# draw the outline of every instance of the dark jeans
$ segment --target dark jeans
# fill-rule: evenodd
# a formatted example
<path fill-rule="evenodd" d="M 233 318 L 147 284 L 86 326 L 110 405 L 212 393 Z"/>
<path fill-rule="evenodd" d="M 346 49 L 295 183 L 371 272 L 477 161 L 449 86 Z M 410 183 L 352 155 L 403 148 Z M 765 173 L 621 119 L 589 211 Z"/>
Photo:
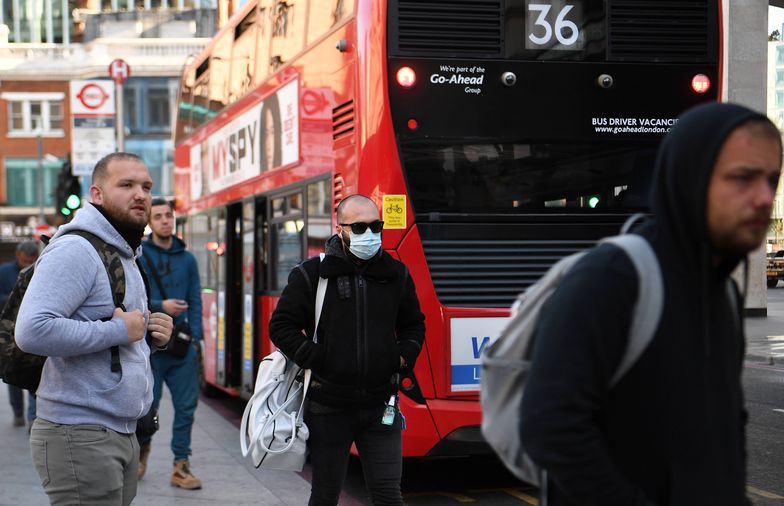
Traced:
<path fill-rule="evenodd" d="M 16 417 L 22 417 L 24 410 L 24 390 L 15 386 L 8 384 L 9 397 L 9 401 Z M 28 404 L 27 415 L 28 423 L 32 423 L 36 416 L 36 400 L 35 395 L 30 391 L 28 391 Z"/>
<path fill-rule="evenodd" d="M 381 420 L 385 406 L 344 410 L 334 410 L 311 403 L 310 409 L 306 410 L 305 420 L 310 432 L 308 444 L 313 475 L 309 506 L 334 506 L 338 504 L 341 489 L 346 475 L 351 445 L 356 444 L 363 470 L 366 485 L 375 506 L 388 505 L 403 506 L 400 484 L 402 471 L 401 418 L 398 412 L 392 426 L 382 425 Z"/>
<path fill-rule="evenodd" d="M 191 433 L 199 395 L 197 369 L 197 356 L 195 347 L 191 345 L 185 357 L 176 357 L 168 353 L 162 352 L 155 353 L 150 357 L 154 376 L 153 397 L 152 409 L 158 410 L 162 395 L 163 383 L 167 385 L 170 391 L 174 410 L 174 418 L 172 428 L 171 448 L 175 460 L 188 459 L 191 454 Z M 151 442 L 152 436 L 138 438 L 140 446 Z"/>

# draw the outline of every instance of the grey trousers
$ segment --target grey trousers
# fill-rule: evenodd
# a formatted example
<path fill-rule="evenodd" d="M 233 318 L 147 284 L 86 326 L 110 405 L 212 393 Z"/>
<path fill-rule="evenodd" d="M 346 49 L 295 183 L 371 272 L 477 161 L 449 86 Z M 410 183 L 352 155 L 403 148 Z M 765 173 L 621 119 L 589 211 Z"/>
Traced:
<path fill-rule="evenodd" d="M 134 498 L 137 490 L 137 472 L 139 460 L 139 447 L 135 434 L 123 434 L 98 425 L 61 425 L 37 418 L 32 427 L 30 439 L 32 459 L 52 506 L 81 505 L 96 505 L 128 506 Z"/>

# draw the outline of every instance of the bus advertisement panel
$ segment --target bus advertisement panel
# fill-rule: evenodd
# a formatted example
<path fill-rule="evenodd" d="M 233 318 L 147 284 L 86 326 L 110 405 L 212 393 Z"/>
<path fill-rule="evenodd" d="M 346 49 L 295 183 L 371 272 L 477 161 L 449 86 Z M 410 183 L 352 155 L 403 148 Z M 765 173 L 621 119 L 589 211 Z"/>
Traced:
<path fill-rule="evenodd" d="M 235 117 L 224 126 L 209 135 L 205 140 L 191 148 L 190 194 L 192 200 L 217 192 L 257 176 L 263 172 L 298 162 L 299 156 L 299 99 L 298 80 L 294 79 L 261 101 Z"/>

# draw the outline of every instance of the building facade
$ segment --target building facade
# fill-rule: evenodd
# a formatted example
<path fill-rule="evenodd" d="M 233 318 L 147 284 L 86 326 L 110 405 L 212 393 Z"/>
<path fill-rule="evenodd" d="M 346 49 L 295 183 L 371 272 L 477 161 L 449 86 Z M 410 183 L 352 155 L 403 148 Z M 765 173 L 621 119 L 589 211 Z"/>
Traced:
<path fill-rule="evenodd" d="M 784 132 L 784 41 L 778 40 L 768 41 L 768 65 L 767 88 L 767 115 L 776 124 L 780 131 Z M 769 229 L 767 244 L 768 253 L 784 249 L 784 200 L 784 181 L 779 185 L 774 203 L 771 225 Z M 783 26 L 780 33 L 784 33 Z"/>
<path fill-rule="evenodd" d="M 53 194 L 59 172 L 71 152 L 71 131 L 70 82 L 76 80 L 109 79 L 108 68 L 113 59 L 121 59 L 128 63 L 132 75 L 123 85 L 124 150 L 140 155 L 150 168 L 156 195 L 170 195 L 172 191 L 172 132 L 181 71 L 188 58 L 202 51 L 217 28 L 218 11 L 214 0 L 61 1 L 57 0 L 0 0 L 0 260 L 7 256 L 1 248 L 27 237 L 39 221 L 42 207 L 46 222 L 56 225 L 63 221 L 53 206 Z M 84 195 L 90 183 L 83 176 L 82 186 Z"/>

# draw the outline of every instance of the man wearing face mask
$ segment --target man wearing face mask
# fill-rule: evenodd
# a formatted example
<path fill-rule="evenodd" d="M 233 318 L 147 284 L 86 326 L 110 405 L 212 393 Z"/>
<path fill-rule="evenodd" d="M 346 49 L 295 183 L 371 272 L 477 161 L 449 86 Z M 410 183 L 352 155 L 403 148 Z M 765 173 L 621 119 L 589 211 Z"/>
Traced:
<path fill-rule="evenodd" d="M 327 240 L 325 259 L 311 258 L 293 269 L 270 322 L 270 340 L 301 367 L 312 369 L 313 375 L 308 393 L 308 405 L 305 420 L 310 432 L 308 443 L 313 474 L 309 506 L 337 505 L 344 480 L 351 446 L 355 442 L 363 467 L 366 483 L 374 504 L 403 505 L 400 487 L 402 463 L 401 435 L 402 417 L 398 409 L 398 373 L 413 367 L 424 340 L 425 327 L 413 281 L 406 267 L 381 249 L 382 222 L 375 202 L 362 195 L 352 195 L 342 200 L 337 210 L 337 234 Z M 312 342 L 315 298 L 319 277 L 329 279 L 317 334 L 318 342 Z"/>

